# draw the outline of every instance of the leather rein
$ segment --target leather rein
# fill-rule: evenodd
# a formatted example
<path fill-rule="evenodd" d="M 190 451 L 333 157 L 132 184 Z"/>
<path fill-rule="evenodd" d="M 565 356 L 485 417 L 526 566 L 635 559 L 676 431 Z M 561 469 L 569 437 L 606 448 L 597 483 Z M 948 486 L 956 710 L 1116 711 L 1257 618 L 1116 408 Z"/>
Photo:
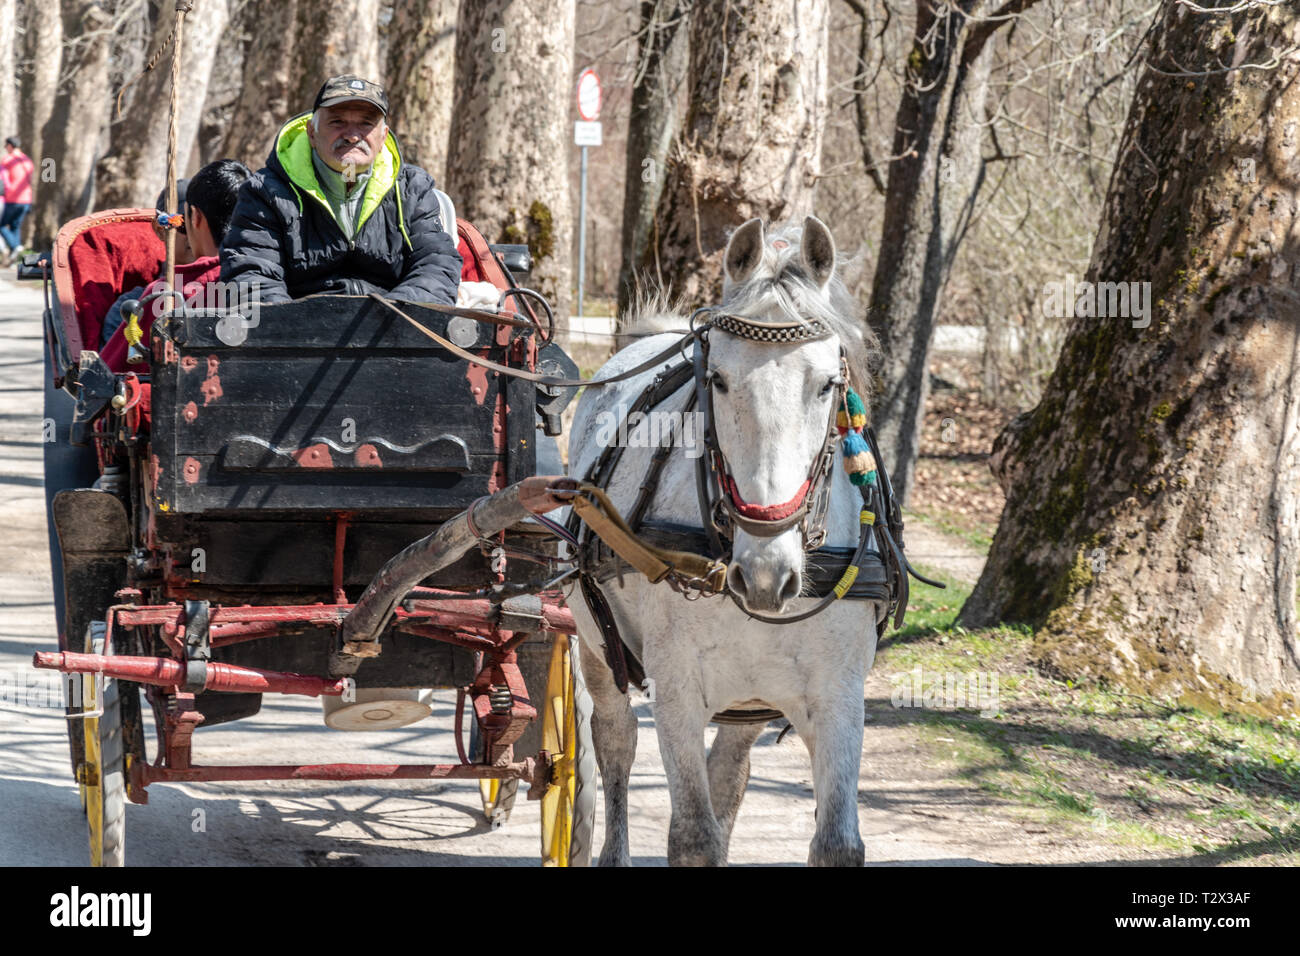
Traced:
<path fill-rule="evenodd" d="M 589 380 L 558 378 L 500 364 L 466 350 L 422 324 L 379 293 L 370 296 L 451 353 L 478 366 L 548 387 L 599 387 L 639 376 L 680 355 L 683 360 L 660 372 L 627 413 L 651 410 L 693 377 L 695 389 L 684 411 L 699 410 L 703 413 L 705 454 L 696 459 L 696 489 L 701 518 L 714 560 L 723 560 L 731 550 L 724 543 L 737 527 L 756 537 L 775 537 L 799 523 L 806 552 L 815 550 L 825 541 L 825 525 L 837 437 L 836 416 L 847 390 L 847 360 L 841 347 L 841 369 L 824 442 L 796 495 L 790 501 L 769 506 L 745 502 L 740 496 L 714 429 L 714 377 L 708 368 L 708 334 L 714 329 L 754 341 L 792 343 L 829 336 L 832 331 L 820 322 L 769 323 L 723 312 L 718 306 L 698 309 L 690 316 L 689 329 L 676 342 L 632 368 L 606 378 Z M 888 505 L 880 488 L 865 485 L 858 543 L 846 578 L 809 610 L 795 615 L 765 615 L 746 608 L 720 575 L 686 578 L 690 586 L 707 594 L 725 591 L 748 616 L 766 623 L 787 624 L 809 619 L 847 592 L 875 531 L 889 570 L 891 605 L 896 604 L 895 625 L 900 627 L 907 600 L 907 573 L 912 571 L 887 526 L 895 522 L 875 520 Z M 658 479 L 671 447 L 671 439 L 658 448 L 624 528 L 634 535 L 658 487 Z M 620 445 L 610 445 L 596 458 L 584 482 L 599 489 L 606 488 L 622 452 Z M 579 541 L 580 566 L 591 542 L 575 507 L 569 522 Z M 479 319 L 478 310 L 440 308 L 455 315 Z M 500 316 L 482 311 L 482 319 L 500 324 Z M 873 439 L 871 443 L 879 469 L 881 461 Z M 583 587 L 590 604 L 594 587 Z M 668 581 L 683 580 L 670 571 Z M 696 324 L 700 316 L 708 314 L 709 320 Z M 583 572 L 584 584 L 589 583 L 590 573 Z M 693 344 L 689 358 L 684 349 Z M 888 477 L 883 494 L 888 496 Z"/>

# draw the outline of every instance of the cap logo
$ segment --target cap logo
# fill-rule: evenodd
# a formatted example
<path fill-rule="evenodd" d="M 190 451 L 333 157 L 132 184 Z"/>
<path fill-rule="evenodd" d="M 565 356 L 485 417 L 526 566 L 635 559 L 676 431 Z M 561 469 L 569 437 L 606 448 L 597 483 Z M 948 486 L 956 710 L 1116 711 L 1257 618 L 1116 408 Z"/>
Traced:
<path fill-rule="evenodd" d="M 365 90 L 365 83 L 359 80 L 354 80 L 349 83 L 349 88 L 357 90 Z"/>

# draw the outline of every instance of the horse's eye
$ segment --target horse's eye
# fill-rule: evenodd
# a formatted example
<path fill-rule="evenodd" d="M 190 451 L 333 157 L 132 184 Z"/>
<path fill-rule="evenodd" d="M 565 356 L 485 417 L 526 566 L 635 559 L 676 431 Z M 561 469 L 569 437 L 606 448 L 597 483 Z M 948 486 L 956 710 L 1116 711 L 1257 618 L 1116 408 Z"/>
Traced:
<path fill-rule="evenodd" d="M 819 396 L 824 398 L 830 394 L 832 390 L 842 383 L 841 377 L 837 375 L 828 380 L 820 391 Z"/>
<path fill-rule="evenodd" d="M 718 371 L 714 370 L 709 373 L 710 383 L 716 392 L 725 394 L 728 390 L 726 381 Z"/>

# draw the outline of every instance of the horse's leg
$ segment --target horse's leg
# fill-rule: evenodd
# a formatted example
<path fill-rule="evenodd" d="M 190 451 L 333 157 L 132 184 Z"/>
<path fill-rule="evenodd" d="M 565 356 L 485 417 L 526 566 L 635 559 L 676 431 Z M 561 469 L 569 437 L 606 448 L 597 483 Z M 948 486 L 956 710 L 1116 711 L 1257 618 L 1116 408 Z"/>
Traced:
<path fill-rule="evenodd" d="M 699 690 L 688 681 L 668 680 L 660 670 L 654 706 L 655 724 L 671 800 L 671 813 L 667 854 L 669 865 L 720 866 L 726 863 L 726 841 L 722 826 L 715 816 L 710 797 L 710 786 L 704 742 L 704 730 L 708 717 Z"/>
<path fill-rule="evenodd" d="M 857 797 L 863 739 L 864 709 L 860 680 L 847 681 L 840 676 L 833 681 L 835 688 L 808 700 L 808 712 L 791 719 L 808 750 L 812 761 L 816 804 L 816 829 L 808 857 L 809 866 L 862 866 L 865 858 L 865 848 L 860 836 Z"/>
<path fill-rule="evenodd" d="M 583 672 L 593 704 L 592 732 L 603 789 L 605 808 L 605 838 L 598 862 L 600 866 L 630 866 L 628 834 L 628 800 L 629 780 L 636 749 L 638 724 L 628 696 L 620 692 L 605 661 L 599 643 L 583 639 L 580 643 Z"/>
<path fill-rule="evenodd" d="M 722 724 L 709 751 L 707 765 L 711 802 L 715 816 L 723 831 L 724 849 L 728 849 L 733 826 L 748 783 L 750 768 L 750 752 L 753 744 L 767 727 L 765 723 L 735 725 Z"/>

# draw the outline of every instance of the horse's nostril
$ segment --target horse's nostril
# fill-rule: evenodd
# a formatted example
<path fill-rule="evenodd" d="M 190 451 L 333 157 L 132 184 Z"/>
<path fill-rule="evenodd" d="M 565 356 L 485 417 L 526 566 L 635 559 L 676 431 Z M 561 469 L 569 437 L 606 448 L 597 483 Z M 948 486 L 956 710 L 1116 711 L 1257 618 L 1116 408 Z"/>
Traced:
<path fill-rule="evenodd" d="M 779 593 L 779 598 L 782 603 L 792 600 L 798 596 L 801 589 L 801 577 L 799 573 L 795 571 L 791 571 L 787 576 L 783 584 Z"/>
<path fill-rule="evenodd" d="M 743 568 L 738 564 L 732 564 L 728 571 L 727 582 L 730 590 L 743 599 L 748 597 L 750 590 L 748 579 Z"/>

